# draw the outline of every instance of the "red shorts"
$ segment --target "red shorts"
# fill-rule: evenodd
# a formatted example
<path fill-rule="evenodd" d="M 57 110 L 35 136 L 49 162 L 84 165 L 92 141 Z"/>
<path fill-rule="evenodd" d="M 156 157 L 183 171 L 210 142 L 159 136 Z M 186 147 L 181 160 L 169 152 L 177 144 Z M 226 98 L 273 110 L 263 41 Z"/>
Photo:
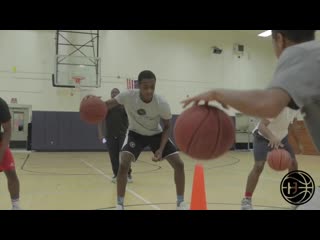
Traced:
<path fill-rule="evenodd" d="M 7 171 L 15 169 L 15 165 L 13 156 L 8 146 L 3 156 L 3 159 L 1 163 L 0 164 L 0 172 L 5 171 Z"/>

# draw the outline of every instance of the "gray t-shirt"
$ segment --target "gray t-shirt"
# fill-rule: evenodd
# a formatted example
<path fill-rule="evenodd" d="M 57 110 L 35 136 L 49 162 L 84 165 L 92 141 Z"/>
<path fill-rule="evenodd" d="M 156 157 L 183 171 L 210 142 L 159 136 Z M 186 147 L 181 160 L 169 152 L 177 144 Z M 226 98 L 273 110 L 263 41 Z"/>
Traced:
<path fill-rule="evenodd" d="M 128 116 L 129 125 L 128 129 L 142 135 L 149 136 L 158 134 L 162 132 L 162 128 L 160 124 L 160 119 L 170 120 L 172 117 L 170 107 L 166 100 L 160 96 L 156 94 L 154 94 L 152 101 L 148 103 L 143 102 L 140 97 L 140 90 L 130 90 L 121 93 L 114 98 L 119 104 L 124 105 Z"/>
<path fill-rule="evenodd" d="M 272 88 L 280 88 L 286 91 L 299 108 L 314 102 L 316 101 L 320 101 L 320 42 L 316 41 L 307 42 L 291 46 L 284 50 L 279 59 L 276 70 L 274 74 L 274 78 L 269 87 Z"/>
<path fill-rule="evenodd" d="M 296 105 L 301 111 L 304 117 L 304 120 L 313 139 L 313 141 L 320 152 L 320 129 L 319 125 L 320 121 L 320 42 L 316 41 L 310 41 L 299 44 L 286 48 L 281 55 L 275 72 L 273 81 L 269 86 L 269 88 L 280 88 L 287 92 L 290 96 L 295 104 L 289 103 L 289 107 L 293 108 L 293 105 Z"/>

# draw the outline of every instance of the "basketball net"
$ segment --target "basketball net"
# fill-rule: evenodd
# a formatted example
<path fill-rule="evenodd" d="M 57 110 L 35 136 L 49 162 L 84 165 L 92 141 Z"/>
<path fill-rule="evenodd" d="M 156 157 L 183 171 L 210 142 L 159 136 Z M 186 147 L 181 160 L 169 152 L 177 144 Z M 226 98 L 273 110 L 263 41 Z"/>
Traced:
<path fill-rule="evenodd" d="M 74 84 L 75 88 L 72 88 L 70 94 L 72 96 L 73 96 L 77 93 L 81 94 L 80 93 L 81 89 L 81 80 L 85 79 L 84 77 L 78 76 L 73 76 L 75 77 L 72 77 L 73 82 L 74 80 Z"/>

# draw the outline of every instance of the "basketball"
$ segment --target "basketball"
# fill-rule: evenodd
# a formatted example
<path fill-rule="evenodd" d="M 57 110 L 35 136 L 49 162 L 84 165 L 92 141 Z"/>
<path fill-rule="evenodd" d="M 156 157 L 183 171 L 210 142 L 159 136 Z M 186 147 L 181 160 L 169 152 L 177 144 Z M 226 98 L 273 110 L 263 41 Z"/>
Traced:
<path fill-rule="evenodd" d="M 235 127 L 231 118 L 223 111 L 215 107 L 205 105 L 201 106 L 194 106 L 186 110 L 180 115 L 176 121 L 174 132 L 176 144 L 180 150 L 193 158 L 201 160 L 208 160 L 217 158 L 230 150 L 235 141 Z"/>
<path fill-rule="evenodd" d="M 100 122 L 105 119 L 108 110 L 107 109 L 105 102 L 103 102 L 99 97 L 93 96 L 89 96 L 91 97 L 85 98 L 83 99 L 80 105 L 80 118 L 85 122 L 91 124 L 96 124 Z"/>
<path fill-rule="evenodd" d="M 290 167 L 291 163 L 291 157 L 289 153 L 286 150 L 282 149 L 275 149 L 268 153 L 267 157 L 267 161 L 270 167 L 271 168 L 276 171 L 282 171 L 286 170 Z"/>

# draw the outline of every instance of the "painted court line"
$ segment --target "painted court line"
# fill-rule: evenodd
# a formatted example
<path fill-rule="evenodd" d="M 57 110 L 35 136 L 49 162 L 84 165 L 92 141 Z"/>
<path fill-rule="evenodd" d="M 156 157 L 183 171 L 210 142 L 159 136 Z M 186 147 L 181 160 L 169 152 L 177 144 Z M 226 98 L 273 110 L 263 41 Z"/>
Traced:
<path fill-rule="evenodd" d="M 128 192 L 135 196 L 135 197 L 139 199 L 145 203 L 149 205 L 153 208 L 157 210 L 161 210 L 159 206 L 151 204 L 153 203 L 144 198 L 140 195 L 134 191 L 127 187 L 126 190 Z M 84 160 L 81 160 L 82 162 L 106 178 L 111 181 L 112 179 L 112 178 L 104 173 L 104 172 L 97 168 L 92 165 Z"/>

